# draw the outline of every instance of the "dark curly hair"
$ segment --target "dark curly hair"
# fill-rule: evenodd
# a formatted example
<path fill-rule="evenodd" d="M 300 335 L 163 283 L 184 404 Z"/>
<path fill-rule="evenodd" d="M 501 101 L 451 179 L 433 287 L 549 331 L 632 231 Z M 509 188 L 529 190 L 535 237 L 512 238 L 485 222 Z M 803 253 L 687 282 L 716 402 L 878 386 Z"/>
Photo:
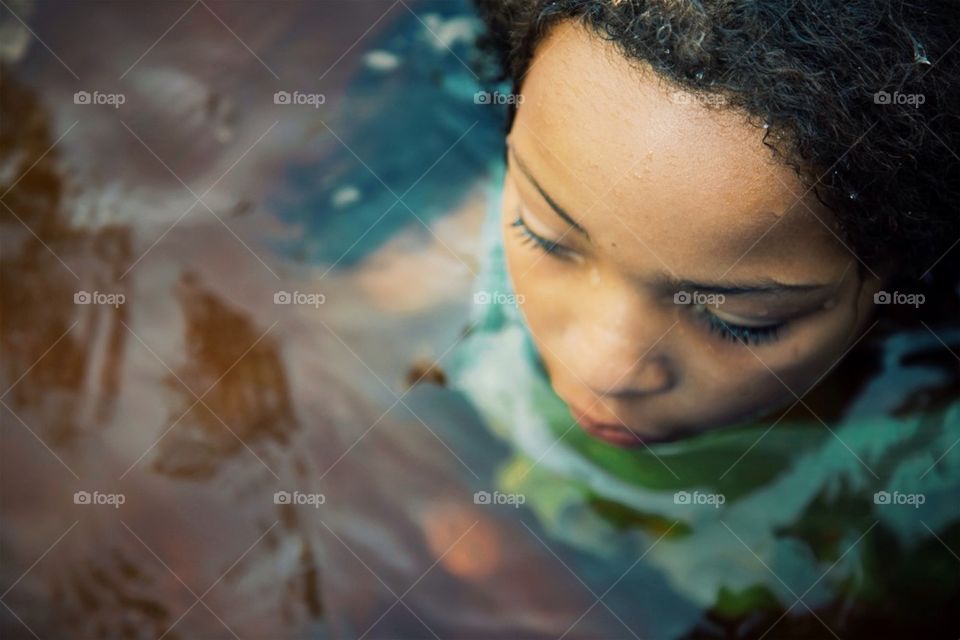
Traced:
<path fill-rule="evenodd" d="M 518 93 L 536 47 L 553 25 L 573 18 L 616 45 L 626 58 L 647 61 L 659 75 L 685 91 L 723 96 L 722 107 L 741 110 L 760 126 L 768 127 L 764 141 L 835 214 L 843 239 L 866 265 L 890 265 L 898 277 L 921 277 L 954 287 L 960 271 L 960 49 L 960 8 L 956 2 L 933 1 L 917 4 L 888 0 L 474 0 L 489 27 L 483 43 L 499 59 L 501 78 L 511 79 Z M 506 127 L 511 126 L 515 111 L 512 107 Z"/>

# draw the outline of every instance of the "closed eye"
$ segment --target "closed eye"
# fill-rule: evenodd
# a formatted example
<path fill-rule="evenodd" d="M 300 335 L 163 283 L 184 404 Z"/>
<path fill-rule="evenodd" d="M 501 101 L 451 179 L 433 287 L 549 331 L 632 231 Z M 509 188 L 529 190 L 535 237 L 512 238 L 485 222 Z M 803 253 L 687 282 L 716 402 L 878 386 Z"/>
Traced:
<path fill-rule="evenodd" d="M 550 255 L 563 259 L 570 259 L 573 255 L 573 251 L 567 247 L 557 242 L 547 239 L 533 231 L 526 223 L 518 212 L 515 220 L 511 223 L 511 227 L 515 228 L 523 243 L 531 245 Z"/>
<path fill-rule="evenodd" d="M 777 341 L 781 337 L 781 333 L 787 324 L 786 322 L 757 326 L 738 325 L 722 319 L 708 311 L 703 311 L 709 330 L 715 335 L 727 341 L 740 343 L 746 345 L 759 345 Z"/>

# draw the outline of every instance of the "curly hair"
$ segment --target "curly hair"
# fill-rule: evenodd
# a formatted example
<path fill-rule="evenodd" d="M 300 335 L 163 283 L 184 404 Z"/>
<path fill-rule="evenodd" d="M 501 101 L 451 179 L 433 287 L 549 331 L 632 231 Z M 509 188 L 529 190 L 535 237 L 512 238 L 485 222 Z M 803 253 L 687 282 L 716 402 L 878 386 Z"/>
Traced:
<path fill-rule="evenodd" d="M 556 23 L 574 18 L 614 45 L 629 59 L 644 61 L 679 90 L 723 97 L 721 108 L 740 110 L 765 131 L 764 142 L 835 215 L 841 237 L 866 265 L 890 265 L 897 277 L 920 277 L 955 287 L 960 263 L 960 134 L 960 8 L 956 2 L 934 0 L 917 5 L 891 0 L 474 0 L 489 28 L 482 43 L 498 58 L 501 79 L 511 79 L 517 93 L 538 44 Z M 511 126 L 516 107 L 511 107 L 507 127 Z"/>

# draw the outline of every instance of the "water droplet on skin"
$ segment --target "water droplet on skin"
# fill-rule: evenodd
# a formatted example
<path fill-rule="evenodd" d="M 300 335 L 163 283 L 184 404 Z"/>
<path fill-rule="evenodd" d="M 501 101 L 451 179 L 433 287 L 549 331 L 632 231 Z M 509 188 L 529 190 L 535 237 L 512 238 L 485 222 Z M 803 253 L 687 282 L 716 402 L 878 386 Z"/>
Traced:
<path fill-rule="evenodd" d="M 917 41 L 914 41 L 914 63 L 921 64 L 930 65 L 931 63 L 928 58 L 923 44 Z"/>
<path fill-rule="evenodd" d="M 595 267 L 590 270 L 590 281 L 591 285 L 596 286 L 600 284 L 601 280 L 600 273 L 598 268 Z"/>

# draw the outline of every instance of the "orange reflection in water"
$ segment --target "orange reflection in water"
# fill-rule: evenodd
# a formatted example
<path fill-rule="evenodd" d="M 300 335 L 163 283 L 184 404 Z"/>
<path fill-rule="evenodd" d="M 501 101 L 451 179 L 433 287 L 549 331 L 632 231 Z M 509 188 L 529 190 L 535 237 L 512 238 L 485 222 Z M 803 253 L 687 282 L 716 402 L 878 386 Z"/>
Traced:
<path fill-rule="evenodd" d="M 437 504 L 426 508 L 423 517 L 424 535 L 431 553 L 440 560 L 441 565 L 452 574 L 463 579 L 476 581 L 490 576 L 498 571 L 503 558 L 501 532 L 480 509 L 468 507 L 459 503 Z"/>

